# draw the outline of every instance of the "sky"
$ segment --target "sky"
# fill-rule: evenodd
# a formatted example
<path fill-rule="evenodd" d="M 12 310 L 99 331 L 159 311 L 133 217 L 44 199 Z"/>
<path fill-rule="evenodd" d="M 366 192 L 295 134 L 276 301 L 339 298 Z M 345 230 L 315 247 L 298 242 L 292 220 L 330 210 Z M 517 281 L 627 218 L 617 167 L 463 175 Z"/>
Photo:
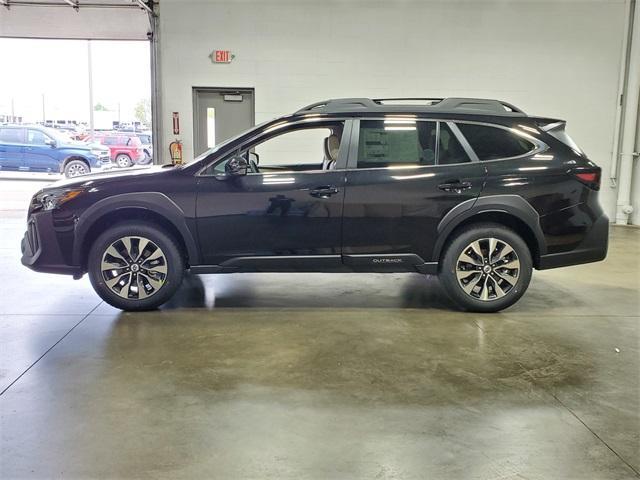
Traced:
<path fill-rule="evenodd" d="M 0 37 L 0 115 L 11 115 L 12 101 L 15 115 L 22 116 L 25 122 L 42 121 L 43 99 L 47 120 L 63 119 L 85 121 L 89 120 L 88 69 L 87 40 L 75 40 L 5 39 Z M 134 121 L 134 106 L 142 99 L 150 99 L 150 66 L 149 43 L 144 41 L 94 41 L 90 42 L 92 51 L 94 104 L 99 103 L 116 112 L 120 106 L 121 121 Z"/>

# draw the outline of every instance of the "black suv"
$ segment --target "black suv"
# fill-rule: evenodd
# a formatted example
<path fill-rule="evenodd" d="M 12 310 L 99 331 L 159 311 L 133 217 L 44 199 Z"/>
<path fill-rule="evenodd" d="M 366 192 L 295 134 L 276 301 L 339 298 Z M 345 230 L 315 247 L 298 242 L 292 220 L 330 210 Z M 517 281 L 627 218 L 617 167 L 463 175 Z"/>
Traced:
<path fill-rule="evenodd" d="M 78 278 L 87 272 L 96 291 L 109 304 L 127 310 L 152 309 L 167 301 L 178 289 L 186 269 L 197 274 L 254 271 L 377 272 L 415 272 L 439 275 L 451 298 L 463 309 L 485 312 L 497 311 L 515 303 L 527 289 L 534 268 L 544 269 L 603 260 L 607 252 L 608 220 L 597 200 L 601 171 L 566 134 L 563 120 L 528 116 L 513 105 L 494 100 L 457 98 L 376 100 L 357 98 L 330 100 L 310 105 L 290 115 L 265 123 L 220 144 L 185 165 L 90 175 L 53 184 L 34 195 L 29 209 L 27 233 L 22 243 L 23 264 L 37 271 L 71 274 Z"/>

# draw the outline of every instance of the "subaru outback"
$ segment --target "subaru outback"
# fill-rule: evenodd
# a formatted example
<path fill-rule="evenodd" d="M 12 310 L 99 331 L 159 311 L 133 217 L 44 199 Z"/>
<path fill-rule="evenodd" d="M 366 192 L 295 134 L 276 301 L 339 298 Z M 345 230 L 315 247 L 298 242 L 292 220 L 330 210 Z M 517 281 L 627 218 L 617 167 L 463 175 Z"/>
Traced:
<path fill-rule="evenodd" d="M 381 99 L 351 98 L 314 103 L 294 113 L 262 124 L 223 142 L 184 165 L 165 165 L 137 171 L 105 173 L 59 182 L 39 191 L 30 202 L 26 235 L 22 242 L 23 264 L 37 271 L 70 274 L 78 279 L 87 272 L 96 291 L 107 303 L 125 310 L 150 310 L 168 301 L 179 287 L 186 269 L 198 274 L 257 271 L 348 272 L 414 272 L 438 275 L 450 298 L 463 310 L 495 312 L 514 304 L 527 290 L 533 271 L 603 260 L 607 253 L 608 221 L 598 201 L 601 171 L 567 135 L 563 120 L 529 116 L 511 104 L 495 100 L 456 98 L 434 99 Z"/>

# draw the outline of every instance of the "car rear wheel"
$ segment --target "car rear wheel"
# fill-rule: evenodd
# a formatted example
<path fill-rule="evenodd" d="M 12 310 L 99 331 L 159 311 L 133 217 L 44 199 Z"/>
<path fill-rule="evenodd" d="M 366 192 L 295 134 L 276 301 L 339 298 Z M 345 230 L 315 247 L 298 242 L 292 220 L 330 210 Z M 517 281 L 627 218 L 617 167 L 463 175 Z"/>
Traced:
<path fill-rule="evenodd" d="M 90 173 L 90 168 L 87 163 L 81 160 L 71 160 L 65 165 L 64 169 L 64 173 L 67 178 L 71 178 Z"/>
<path fill-rule="evenodd" d="M 130 167 L 132 164 L 131 158 L 128 155 L 124 154 L 119 154 L 118 156 L 117 154 L 115 161 L 118 167 L 125 168 Z"/>
<path fill-rule="evenodd" d="M 174 239 L 154 224 L 143 222 L 119 224 L 101 234 L 94 243 L 88 256 L 88 271 L 91 282 L 95 290 L 104 301 L 117 308 L 129 311 L 149 310 L 156 308 L 169 300 L 180 286 L 184 273 L 184 260 Z"/>
<path fill-rule="evenodd" d="M 523 239 L 514 231 L 501 225 L 488 223 L 473 225 L 461 230 L 449 244 L 444 255 L 439 276 L 448 294 L 457 305 L 466 310 L 480 312 L 496 312 L 513 305 L 526 291 L 532 275 L 532 261 L 529 249 Z"/>

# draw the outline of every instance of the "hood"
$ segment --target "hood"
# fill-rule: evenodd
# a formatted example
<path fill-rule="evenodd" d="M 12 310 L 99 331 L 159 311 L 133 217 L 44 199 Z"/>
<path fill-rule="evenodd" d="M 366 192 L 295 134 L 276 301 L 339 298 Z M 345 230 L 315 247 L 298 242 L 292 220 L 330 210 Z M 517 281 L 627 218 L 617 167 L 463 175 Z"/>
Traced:
<path fill-rule="evenodd" d="M 57 140 L 57 148 L 71 148 L 85 150 L 90 150 L 93 146 L 85 142 L 70 140 Z"/>
<path fill-rule="evenodd" d="M 59 180 L 47 186 L 46 189 L 73 188 L 84 187 L 91 188 L 91 184 L 100 184 L 105 182 L 114 181 L 125 178 L 130 179 L 137 177 L 143 178 L 148 175 L 163 174 L 171 172 L 175 167 L 170 164 L 166 165 L 157 165 L 157 166 L 121 169 L 115 169 L 104 172 L 93 173 L 73 178 Z"/>

